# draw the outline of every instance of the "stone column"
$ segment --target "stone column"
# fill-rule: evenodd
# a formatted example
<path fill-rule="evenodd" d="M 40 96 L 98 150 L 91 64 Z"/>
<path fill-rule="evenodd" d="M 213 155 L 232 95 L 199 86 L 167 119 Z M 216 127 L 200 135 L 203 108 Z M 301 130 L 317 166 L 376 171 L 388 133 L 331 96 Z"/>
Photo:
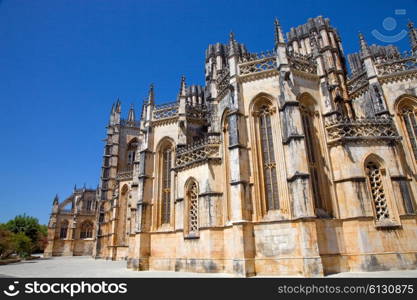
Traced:
<path fill-rule="evenodd" d="M 308 163 L 306 151 L 305 138 L 302 127 L 301 114 L 299 108 L 299 104 L 294 93 L 294 88 L 290 77 L 289 70 L 284 69 L 280 71 L 280 88 L 279 107 L 283 141 L 286 162 L 290 209 L 293 218 L 310 217 L 315 216 L 313 206 L 312 196 L 310 190 L 310 176 L 308 168 Z"/>
<path fill-rule="evenodd" d="M 127 267 L 136 270 L 149 270 L 150 240 L 149 229 L 150 219 L 150 213 L 148 203 L 146 196 L 151 192 L 151 182 L 148 175 L 149 167 L 147 162 L 151 159 L 152 151 L 145 149 L 139 152 L 139 160 L 135 164 L 135 170 L 137 170 L 137 175 L 134 171 L 134 183 L 132 186 L 132 193 L 134 196 L 136 204 L 136 212 L 135 229 L 134 244 L 129 246 L 133 249 L 129 249 L 129 255 L 127 263 Z"/>
<path fill-rule="evenodd" d="M 255 274 L 254 257 L 255 253 L 254 249 L 253 226 L 248 220 L 247 208 L 245 204 L 249 186 L 248 161 L 248 152 L 246 146 L 242 141 L 242 138 L 245 134 L 244 120 L 241 120 L 240 106 L 241 102 L 239 90 L 239 85 L 237 81 L 238 63 L 238 58 L 236 50 L 236 41 L 231 33 L 229 44 L 230 90 L 231 103 L 232 109 L 228 116 L 229 126 L 229 146 L 230 176 L 231 221 L 233 228 L 234 249 L 233 260 L 233 270 L 236 275 L 241 276 L 249 276 Z"/>

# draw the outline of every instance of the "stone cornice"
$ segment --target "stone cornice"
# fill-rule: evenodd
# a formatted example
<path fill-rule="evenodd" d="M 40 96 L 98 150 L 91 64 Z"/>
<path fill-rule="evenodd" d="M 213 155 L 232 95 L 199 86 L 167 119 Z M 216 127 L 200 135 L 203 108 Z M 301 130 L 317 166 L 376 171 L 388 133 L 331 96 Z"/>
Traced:
<path fill-rule="evenodd" d="M 317 82 L 318 84 L 320 80 L 320 77 L 316 74 L 314 74 L 306 72 L 301 71 L 294 68 L 291 68 L 291 72 L 295 75 L 300 77 L 301 78 Z"/>
<path fill-rule="evenodd" d="M 276 69 L 272 70 L 268 70 L 255 73 L 246 75 L 241 75 L 237 77 L 237 81 L 240 83 L 243 83 L 258 80 L 276 76 L 280 75 L 279 74 L 278 70 L 274 70 Z"/>
<path fill-rule="evenodd" d="M 178 122 L 178 116 L 174 116 L 176 117 L 172 117 L 163 119 L 155 120 L 151 122 L 151 126 L 157 127 L 158 126 L 162 126 L 172 124 Z"/>
<path fill-rule="evenodd" d="M 409 70 L 391 74 L 385 75 L 378 77 L 380 83 L 382 84 L 391 83 L 399 81 L 409 80 L 416 79 L 417 77 L 417 69 L 411 69 L 413 70 Z"/>

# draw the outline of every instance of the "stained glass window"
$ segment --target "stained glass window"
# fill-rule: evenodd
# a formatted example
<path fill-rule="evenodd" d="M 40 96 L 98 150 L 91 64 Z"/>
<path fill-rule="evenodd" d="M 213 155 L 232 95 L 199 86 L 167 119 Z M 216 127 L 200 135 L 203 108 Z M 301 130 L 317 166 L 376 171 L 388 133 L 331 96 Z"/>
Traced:
<path fill-rule="evenodd" d="M 162 224 L 170 222 L 170 214 L 171 184 L 171 170 L 172 152 L 170 148 L 165 148 L 162 152 L 162 209 Z"/>
<path fill-rule="evenodd" d="M 315 208 L 323 208 L 323 206 L 320 195 L 319 184 L 319 180 L 318 165 L 317 156 L 318 158 L 316 147 L 313 136 L 313 132 L 314 126 L 312 120 L 311 112 L 303 105 L 301 105 L 301 113 L 303 130 L 305 135 L 306 146 L 307 156 L 311 178 L 312 189 L 315 206 Z"/>
<path fill-rule="evenodd" d="M 81 227 L 81 231 L 80 236 L 81 239 L 88 238 L 92 238 L 92 234 L 93 228 L 92 224 L 89 222 L 84 222 Z"/>
<path fill-rule="evenodd" d="M 417 159 L 417 126 L 416 113 L 414 109 L 412 107 L 406 106 L 401 110 L 401 114 L 410 144 L 414 155 L 415 159 Z"/>
<path fill-rule="evenodd" d="M 270 107 L 266 105 L 262 105 L 259 110 L 259 116 L 258 114 L 259 122 L 260 143 L 262 158 L 262 164 L 264 179 L 263 186 L 264 184 L 266 198 L 267 210 L 275 210 L 279 209 L 279 204 L 278 191 L 277 180 L 276 165 L 274 149 L 273 138 L 271 123 L 271 114 Z"/>
<path fill-rule="evenodd" d="M 68 225 L 68 221 L 63 221 L 62 223 L 61 221 L 60 233 L 60 237 L 61 239 L 65 239 L 67 237 Z"/>

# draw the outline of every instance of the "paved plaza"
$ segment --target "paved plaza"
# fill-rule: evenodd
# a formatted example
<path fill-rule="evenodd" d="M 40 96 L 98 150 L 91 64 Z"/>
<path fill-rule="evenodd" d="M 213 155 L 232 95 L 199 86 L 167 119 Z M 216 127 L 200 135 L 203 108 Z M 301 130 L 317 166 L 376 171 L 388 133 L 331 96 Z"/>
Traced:
<path fill-rule="evenodd" d="M 174 277 L 178 278 L 185 277 L 232 277 L 228 274 L 202 273 L 173 272 L 165 271 L 133 271 L 126 268 L 126 261 L 115 261 L 100 259 L 96 259 L 86 256 L 76 256 L 74 257 L 63 257 L 43 258 L 0 266 L 0 277 L 47 277 L 51 278 L 60 277 L 78 278 L 89 277 L 106 277 L 110 278 L 137 277 L 157 277 L 161 278 Z"/>
<path fill-rule="evenodd" d="M 212 278 L 220 277 L 227 278 L 233 278 L 233 275 L 221 273 L 197 273 L 181 272 L 159 271 L 133 271 L 126 268 L 126 261 L 112 261 L 100 259 L 94 259 L 90 257 L 55 257 L 51 258 L 43 258 L 0 266 L 0 277 L 42 277 L 46 278 L 65 277 L 79 278 L 86 277 L 107 277 L 112 278 L 129 277 L 166 278 L 170 277 L 181 278 L 189 277 Z M 401 270 L 399 271 L 367 272 L 355 273 L 340 273 L 331 275 L 328 277 L 412 277 L 417 278 L 417 270 Z"/>

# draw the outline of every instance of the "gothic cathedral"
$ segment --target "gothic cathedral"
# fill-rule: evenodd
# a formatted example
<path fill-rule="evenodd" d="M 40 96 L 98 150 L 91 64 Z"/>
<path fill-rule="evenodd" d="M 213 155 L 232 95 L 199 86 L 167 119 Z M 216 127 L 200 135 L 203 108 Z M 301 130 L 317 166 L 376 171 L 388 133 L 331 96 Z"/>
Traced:
<path fill-rule="evenodd" d="M 112 107 L 108 125 L 99 187 L 95 190 L 74 188 L 74 193 L 62 202 L 55 198 L 49 224 L 48 245 L 44 256 L 71 255 L 91 255 L 97 258 L 127 261 L 127 267 L 136 270 L 160 270 L 233 273 L 238 276 L 269 275 L 321 276 L 337 272 L 417 268 L 417 30 L 410 21 L 408 27 L 411 50 L 402 54 L 395 46 L 368 45 L 363 35 L 359 35 L 359 52 L 344 57 L 340 35 L 328 20 L 320 16 L 290 30 L 285 39 L 279 21 L 275 20 L 275 45 L 272 51 L 252 53 L 230 33 L 228 44 L 208 45 L 205 61 L 205 86 L 187 85 L 185 77 L 181 78 L 179 91 L 174 102 L 157 105 L 152 84 L 138 119 L 132 106 L 126 118 L 122 118 L 119 99 Z"/>

